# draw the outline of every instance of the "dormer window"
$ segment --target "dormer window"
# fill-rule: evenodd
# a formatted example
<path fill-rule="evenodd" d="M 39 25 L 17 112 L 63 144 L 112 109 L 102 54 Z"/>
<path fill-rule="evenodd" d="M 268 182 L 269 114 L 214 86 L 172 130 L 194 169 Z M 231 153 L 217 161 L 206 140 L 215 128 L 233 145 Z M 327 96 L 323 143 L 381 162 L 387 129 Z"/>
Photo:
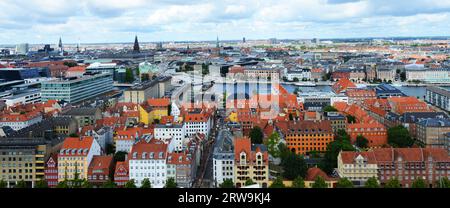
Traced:
<path fill-rule="evenodd" d="M 85 154 L 85 156 L 88 152 L 88 149 L 86 149 L 88 148 L 84 149 L 83 154 Z"/>
<path fill-rule="evenodd" d="M 137 152 L 134 152 L 133 155 L 133 159 L 136 159 L 137 157 Z"/>
<path fill-rule="evenodd" d="M 60 154 L 64 154 L 65 149 L 61 149 L 60 152 Z"/>
<path fill-rule="evenodd" d="M 160 152 L 159 154 L 159 158 L 163 158 L 163 152 Z"/>
<path fill-rule="evenodd" d="M 147 155 L 148 154 L 144 152 L 143 154 L 142 152 L 142 159 L 145 159 Z"/>
<path fill-rule="evenodd" d="M 181 155 L 179 158 L 179 162 L 182 162 L 183 157 Z"/>
<path fill-rule="evenodd" d="M 154 157 L 154 152 L 151 152 L 150 155 L 150 159 L 153 159 Z"/>
<path fill-rule="evenodd" d="M 72 149 L 71 154 L 74 155 L 75 155 L 76 151 L 76 149 Z"/>
<path fill-rule="evenodd" d="M 82 151 L 84 150 L 80 149 L 79 149 L 77 153 L 78 154 L 82 154 Z"/>

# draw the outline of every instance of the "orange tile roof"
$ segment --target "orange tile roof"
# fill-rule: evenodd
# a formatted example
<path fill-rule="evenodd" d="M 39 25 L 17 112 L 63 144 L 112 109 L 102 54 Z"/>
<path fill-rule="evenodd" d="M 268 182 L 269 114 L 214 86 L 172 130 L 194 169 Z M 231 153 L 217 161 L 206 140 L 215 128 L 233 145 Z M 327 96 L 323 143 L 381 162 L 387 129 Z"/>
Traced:
<path fill-rule="evenodd" d="M 168 146 L 167 144 L 159 140 L 155 139 L 152 139 L 148 142 L 142 140 L 137 143 L 133 145 L 132 149 L 129 154 L 129 159 L 166 159 L 167 154 Z M 136 158 L 132 158 L 134 154 L 136 154 Z M 150 157 L 153 155 L 153 158 Z M 162 155 L 159 154 L 162 153 Z"/>
<path fill-rule="evenodd" d="M 91 147 L 94 140 L 94 138 L 92 137 L 79 137 L 81 138 L 75 137 L 69 137 L 64 140 L 59 156 L 70 156 L 74 155 L 79 156 L 87 156 L 88 152 L 90 151 L 90 147 Z M 69 151 L 66 150 L 71 150 Z"/>
<path fill-rule="evenodd" d="M 168 107 L 168 106 L 170 103 L 170 98 L 151 98 L 147 100 L 148 105 L 152 107 Z"/>
<path fill-rule="evenodd" d="M 334 180 L 334 179 L 330 177 L 323 171 L 319 168 L 315 167 L 307 169 L 307 173 L 305 179 L 307 181 L 314 181 L 318 176 L 322 177 L 325 181 L 330 181 Z"/>
<path fill-rule="evenodd" d="M 89 171 L 88 171 L 91 175 L 94 170 L 101 170 L 105 171 L 102 173 L 108 175 L 108 174 L 110 166 L 111 168 L 111 164 L 113 161 L 113 156 L 103 156 L 95 155 L 97 156 L 93 156 L 91 163 L 89 165 Z"/>
<path fill-rule="evenodd" d="M 86 71 L 86 67 L 84 66 L 74 66 L 76 67 L 72 67 L 68 68 L 67 72 L 84 72 Z"/>
<path fill-rule="evenodd" d="M 347 90 L 349 88 L 356 88 L 356 85 L 348 79 L 344 78 L 342 78 L 333 85 L 332 88 L 333 89 L 335 93 L 341 93 L 343 91 Z"/>

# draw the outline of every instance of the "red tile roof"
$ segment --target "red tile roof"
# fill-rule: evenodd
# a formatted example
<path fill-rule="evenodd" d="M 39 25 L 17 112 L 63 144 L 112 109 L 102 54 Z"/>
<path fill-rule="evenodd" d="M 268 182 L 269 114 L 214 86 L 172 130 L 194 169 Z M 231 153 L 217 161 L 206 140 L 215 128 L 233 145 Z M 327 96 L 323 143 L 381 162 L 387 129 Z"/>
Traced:
<path fill-rule="evenodd" d="M 94 138 L 92 137 L 79 137 L 81 138 L 75 137 L 69 137 L 64 140 L 62 147 L 60 151 L 59 156 L 74 156 L 72 155 L 81 156 L 87 156 L 88 152 L 90 151 L 90 147 L 91 147 L 94 140 Z"/>
<path fill-rule="evenodd" d="M 310 167 L 307 171 L 306 178 L 305 176 L 305 181 L 314 181 L 318 176 L 322 177 L 325 181 L 333 181 L 334 179 L 330 177 L 323 171 L 319 168 L 315 167 L 311 168 Z"/>

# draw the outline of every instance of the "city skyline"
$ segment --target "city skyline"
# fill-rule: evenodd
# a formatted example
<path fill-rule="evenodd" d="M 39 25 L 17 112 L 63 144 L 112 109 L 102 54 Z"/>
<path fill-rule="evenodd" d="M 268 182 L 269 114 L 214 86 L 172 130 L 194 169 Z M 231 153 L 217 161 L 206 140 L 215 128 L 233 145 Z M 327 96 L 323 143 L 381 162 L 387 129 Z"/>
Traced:
<path fill-rule="evenodd" d="M 75 1 L 71 0 L 59 1 L 6 1 L 0 2 L 0 44 L 15 44 L 25 42 L 33 44 L 53 43 L 61 37 L 65 43 L 119 43 L 132 42 L 133 35 L 138 35 L 140 42 L 181 41 L 201 41 L 214 40 L 217 35 L 223 40 L 239 40 L 246 36 L 246 40 L 275 38 L 282 39 L 339 38 L 429 36 L 445 36 L 450 34 L 447 21 L 450 17 L 450 2 L 432 1 L 399 1 L 393 2 L 366 0 L 311 0 L 289 1 L 259 1 L 255 0 L 243 2 L 231 0 L 223 2 L 166 0 L 158 1 L 131 0 L 124 3 L 115 0 Z"/>

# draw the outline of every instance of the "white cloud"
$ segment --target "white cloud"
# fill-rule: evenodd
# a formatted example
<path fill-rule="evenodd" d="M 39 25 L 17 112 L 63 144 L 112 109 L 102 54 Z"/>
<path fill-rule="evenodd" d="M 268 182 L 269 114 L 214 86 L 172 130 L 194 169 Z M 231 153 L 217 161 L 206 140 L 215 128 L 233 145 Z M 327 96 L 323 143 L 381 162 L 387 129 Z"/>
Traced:
<path fill-rule="evenodd" d="M 322 37 L 421 35 L 444 35 L 449 34 L 448 20 L 450 16 L 450 1 L 430 0 L 319 0 L 226 0 L 220 1 L 194 0 L 40 0 L 0 0 L 0 30 L 2 34 L 0 42 L 35 42 L 50 41 L 62 35 L 67 42 L 75 42 L 79 39 L 86 42 L 94 42 L 127 41 L 136 33 L 141 34 L 143 40 L 155 41 L 164 40 L 187 40 L 214 39 L 217 33 L 224 39 L 239 39 L 243 36 L 250 38 L 278 37 L 283 38 Z"/>

